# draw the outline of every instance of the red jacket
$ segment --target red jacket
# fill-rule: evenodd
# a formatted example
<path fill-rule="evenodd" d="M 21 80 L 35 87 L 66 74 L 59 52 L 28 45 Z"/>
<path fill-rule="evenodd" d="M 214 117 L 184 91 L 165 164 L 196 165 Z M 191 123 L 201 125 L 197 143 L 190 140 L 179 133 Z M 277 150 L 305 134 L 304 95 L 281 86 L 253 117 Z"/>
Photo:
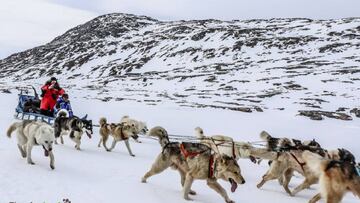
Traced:
<path fill-rule="evenodd" d="M 40 109 L 47 110 L 51 110 L 51 112 L 56 104 L 57 100 L 59 96 L 64 94 L 65 92 L 62 88 L 58 89 L 49 89 L 50 85 L 48 83 L 41 88 L 41 90 L 45 92 L 45 93 L 41 101 L 40 108 Z"/>

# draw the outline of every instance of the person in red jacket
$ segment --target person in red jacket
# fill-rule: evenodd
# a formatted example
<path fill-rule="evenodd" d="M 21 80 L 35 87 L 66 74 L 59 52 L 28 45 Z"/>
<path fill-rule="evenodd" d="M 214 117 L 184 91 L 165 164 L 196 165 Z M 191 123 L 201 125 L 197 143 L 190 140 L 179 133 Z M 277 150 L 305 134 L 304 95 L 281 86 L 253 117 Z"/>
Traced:
<path fill-rule="evenodd" d="M 42 94 L 42 98 L 41 102 L 40 107 L 41 114 L 53 117 L 54 115 L 54 107 L 56 104 L 58 97 L 64 94 L 65 92 L 59 85 L 56 78 L 55 77 L 51 77 L 51 79 L 45 83 L 45 85 L 41 88 Z"/>

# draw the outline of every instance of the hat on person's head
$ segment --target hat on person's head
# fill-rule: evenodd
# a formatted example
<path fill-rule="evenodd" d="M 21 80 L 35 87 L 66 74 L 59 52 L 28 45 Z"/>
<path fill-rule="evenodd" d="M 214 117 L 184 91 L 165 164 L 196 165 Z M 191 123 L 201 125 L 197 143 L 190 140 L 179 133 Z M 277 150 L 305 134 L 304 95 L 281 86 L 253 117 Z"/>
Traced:
<path fill-rule="evenodd" d="M 61 96 L 64 98 L 69 98 L 68 93 L 67 95 L 66 93 Z"/>
<path fill-rule="evenodd" d="M 57 81 L 57 78 L 55 77 L 51 77 L 50 81 Z"/>

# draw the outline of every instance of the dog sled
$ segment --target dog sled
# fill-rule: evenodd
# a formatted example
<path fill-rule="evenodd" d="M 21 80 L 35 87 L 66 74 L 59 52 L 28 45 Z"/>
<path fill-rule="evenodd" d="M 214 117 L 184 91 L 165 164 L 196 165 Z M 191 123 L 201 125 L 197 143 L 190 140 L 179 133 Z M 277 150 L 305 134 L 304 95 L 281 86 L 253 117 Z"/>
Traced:
<path fill-rule="evenodd" d="M 45 122 L 49 124 L 53 124 L 55 119 L 55 115 L 53 116 L 48 116 L 41 114 L 40 109 L 40 105 L 41 101 L 38 94 L 36 90 L 33 86 L 29 87 L 25 87 L 17 88 L 21 91 L 18 95 L 18 103 L 15 109 L 15 116 L 14 114 L 15 119 L 24 120 L 35 120 L 35 121 L 39 120 Z M 87 119 L 87 115 L 83 116 L 85 117 L 79 118 L 85 123 L 86 128 L 92 131 L 93 123 L 92 125 L 92 120 Z"/>
<path fill-rule="evenodd" d="M 18 103 L 15 109 L 15 113 L 14 117 L 17 119 L 24 120 L 40 120 L 49 124 L 52 124 L 55 118 L 53 117 L 42 115 L 40 112 L 40 103 L 41 101 L 38 94 L 36 90 L 33 86 L 29 87 L 23 87 L 19 88 L 20 92 L 18 95 Z"/>

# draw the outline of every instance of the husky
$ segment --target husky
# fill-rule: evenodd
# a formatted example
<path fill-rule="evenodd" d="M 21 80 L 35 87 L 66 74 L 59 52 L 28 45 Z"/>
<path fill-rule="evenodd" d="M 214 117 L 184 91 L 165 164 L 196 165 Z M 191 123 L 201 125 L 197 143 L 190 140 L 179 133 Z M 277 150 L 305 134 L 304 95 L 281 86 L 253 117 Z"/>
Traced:
<path fill-rule="evenodd" d="M 109 152 L 113 150 L 115 146 L 118 141 L 124 141 L 130 156 L 136 156 L 132 153 L 129 142 L 129 138 L 135 135 L 137 135 L 137 129 L 135 125 L 133 124 L 123 123 L 113 124 L 115 123 L 108 124 L 106 118 L 100 118 L 99 125 L 100 123 L 100 128 L 99 132 L 101 136 L 98 146 L 99 148 L 102 142 L 104 147 Z M 110 135 L 114 138 L 113 139 L 112 145 L 109 149 L 106 145 L 106 143 Z"/>
<path fill-rule="evenodd" d="M 224 154 L 213 153 L 212 149 L 206 145 L 199 143 L 186 143 L 170 142 L 168 136 L 167 131 L 161 127 L 155 127 L 150 130 L 149 135 L 154 136 L 159 138 L 159 142 L 162 148 L 162 152 L 158 156 L 149 171 L 142 177 L 142 182 L 146 183 L 148 178 L 161 172 L 170 167 L 179 171 L 181 178 L 181 184 L 183 188 L 183 196 L 185 200 L 191 200 L 188 194 L 195 194 L 195 192 L 191 190 L 191 186 L 194 180 L 198 179 L 207 180 L 207 185 L 221 195 L 227 203 L 234 203 L 228 196 L 225 190 L 217 181 L 219 179 L 230 182 L 231 186 L 231 191 L 235 192 L 238 184 L 244 184 L 245 182 L 244 178 L 242 177 L 240 168 L 235 159 Z"/>
<path fill-rule="evenodd" d="M 312 153 L 308 151 L 305 151 L 302 156 L 303 158 L 310 167 L 311 170 L 319 176 L 320 193 L 313 197 L 308 203 L 314 203 L 318 201 L 323 197 L 327 203 L 340 203 L 343 197 L 347 192 L 351 192 L 356 196 L 360 197 L 360 171 L 359 164 L 355 164 L 351 161 L 340 161 L 331 159 L 327 159 L 322 157 L 317 154 Z"/>
<path fill-rule="evenodd" d="M 146 123 L 144 122 L 133 119 L 126 115 L 121 118 L 120 123 L 126 123 L 135 126 L 137 130 L 137 134 L 131 137 L 137 142 L 140 143 L 142 142 L 138 140 L 138 134 L 145 135 L 148 131 L 148 129 Z"/>
<path fill-rule="evenodd" d="M 55 162 L 53 151 L 53 144 L 55 140 L 54 131 L 52 127 L 46 123 L 38 121 L 31 121 L 25 120 L 21 122 L 15 122 L 8 128 L 7 133 L 7 137 L 11 138 L 11 134 L 15 131 L 17 131 L 18 148 L 22 157 L 27 159 L 27 164 L 35 164 L 31 157 L 31 153 L 33 146 L 41 145 L 44 151 L 44 156 L 49 156 L 50 160 L 50 168 L 55 169 L 54 161 Z"/>
<path fill-rule="evenodd" d="M 65 135 L 69 135 L 70 139 L 76 143 L 74 147 L 78 150 L 80 150 L 81 138 L 83 134 L 84 123 L 81 119 L 75 116 L 69 118 L 67 113 L 66 110 L 60 110 L 54 122 L 54 131 L 55 137 L 56 139 L 60 137 L 61 144 L 64 144 L 63 136 Z M 91 134 L 87 131 L 89 130 L 85 130 L 86 133 L 89 138 L 91 138 Z M 55 140 L 56 145 L 57 144 L 57 140 Z"/>
<path fill-rule="evenodd" d="M 268 158 L 273 161 L 270 165 L 270 168 L 263 177 L 261 182 L 256 187 L 261 188 L 268 180 L 278 179 L 280 184 L 282 185 L 284 189 L 289 195 L 293 196 L 304 189 L 309 188 L 313 184 L 317 183 L 319 178 L 317 174 L 310 170 L 308 164 L 303 160 L 302 155 L 305 151 L 310 151 L 319 155 L 323 157 L 332 157 L 338 160 L 352 160 L 352 162 L 355 162 L 355 158 L 348 150 L 342 149 L 333 150 L 329 151 L 321 148 L 320 144 L 314 140 L 310 141 L 297 143 L 296 145 L 286 145 L 285 150 L 281 147 L 284 145 L 277 145 L 277 152 L 271 151 L 267 148 L 268 152 L 258 153 L 257 155 L 262 158 L 264 157 Z M 294 171 L 296 171 L 305 177 L 305 180 L 291 192 L 288 186 Z M 266 135 L 269 137 L 271 135 Z"/>
<path fill-rule="evenodd" d="M 221 135 L 205 136 L 204 133 L 203 129 L 199 127 L 195 127 L 195 136 L 201 141 L 199 142 L 208 146 L 218 153 L 221 154 L 225 154 L 238 160 L 241 158 L 250 158 L 251 161 L 255 163 L 256 159 L 252 156 L 251 156 L 249 151 L 248 148 L 252 146 L 248 143 L 244 142 L 237 142 L 233 140 L 233 138 L 227 136 Z"/>
<path fill-rule="evenodd" d="M 87 113 L 82 119 L 81 117 L 82 124 L 83 122 L 83 127 L 85 130 L 85 132 L 89 138 L 91 138 L 93 134 L 93 127 L 92 120 L 87 120 Z"/>
<path fill-rule="evenodd" d="M 303 146 L 309 146 L 315 148 L 321 148 L 320 144 L 314 139 L 309 141 L 305 141 L 303 142 L 300 140 L 288 138 L 277 138 L 273 137 L 268 133 L 266 131 L 262 131 L 260 134 L 260 138 L 265 141 L 266 141 L 267 145 L 266 146 L 269 151 L 284 151 L 288 150 L 306 148 Z"/>

